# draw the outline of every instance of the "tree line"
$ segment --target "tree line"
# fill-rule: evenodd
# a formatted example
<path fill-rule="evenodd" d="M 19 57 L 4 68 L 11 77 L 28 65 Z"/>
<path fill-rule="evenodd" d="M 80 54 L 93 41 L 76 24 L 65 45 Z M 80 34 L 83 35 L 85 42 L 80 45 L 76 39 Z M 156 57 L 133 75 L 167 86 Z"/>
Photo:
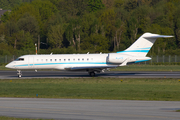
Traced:
<path fill-rule="evenodd" d="M 42 54 L 51 52 L 60 54 L 65 53 L 84 53 L 88 52 L 92 53 L 107 52 L 114 52 L 123 50 L 130 46 L 134 41 L 144 33 L 147 32 L 166 35 L 172 35 L 176 37 L 168 39 L 159 39 L 155 44 L 149 53 L 149 55 L 180 55 L 180 0 L 7 0 L 0 0 L 0 8 L 12 10 L 8 11 L 1 17 L 0 26 L 0 55 L 10 55 L 35 54 L 35 48 L 34 44 L 37 43 L 39 48 L 38 53 Z"/>

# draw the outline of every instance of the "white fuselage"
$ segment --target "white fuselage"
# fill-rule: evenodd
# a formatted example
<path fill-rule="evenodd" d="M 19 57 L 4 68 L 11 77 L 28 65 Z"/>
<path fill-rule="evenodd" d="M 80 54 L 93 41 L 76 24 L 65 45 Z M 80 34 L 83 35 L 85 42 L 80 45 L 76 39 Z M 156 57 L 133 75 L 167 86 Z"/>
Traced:
<path fill-rule="evenodd" d="M 28 55 L 22 56 L 19 58 L 24 58 L 23 62 L 22 60 L 18 61 L 16 60 L 10 63 L 9 64 L 8 66 L 13 69 L 52 69 L 65 70 L 65 68 L 77 67 L 90 66 L 107 66 L 111 65 L 112 67 L 112 64 L 108 64 L 106 61 L 107 55 L 109 54 L 68 54 L 64 55 Z M 116 64 L 115 66 L 117 66 Z"/>
<path fill-rule="evenodd" d="M 49 69 L 68 70 L 74 70 L 95 69 L 95 67 L 103 69 L 104 68 L 110 68 L 117 67 L 128 57 L 130 57 L 129 55 L 126 55 L 114 53 L 109 53 L 111 54 L 65 54 L 59 55 L 61 54 L 49 55 L 26 55 L 19 57 L 19 59 L 13 61 L 6 66 L 8 68 L 20 70 L 25 69 Z M 129 58 L 129 62 L 134 62 L 151 60 L 150 59 L 149 57 L 145 57 L 136 59 L 131 56 L 131 58 L 130 60 Z"/>
<path fill-rule="evenodd" d="M 95 76 L 95 72 L 100 72 L 110 68 L 127 65 L 129 63 L 134 63 L 147 61 L 152 59 L 151 58 L 146 56 L 151 48 L 155 42 L 157 38 L 169 38 L 174 36 L 161 35 L 149 33 L 145 33 L 135 41 L 130 47 L 123 51 L 120 51 L 116 53 L 100 54 L 59 54 L 51 55 L 53 54 L 47 55 L 26 55 L 22 56 L 8 64 L 5 67 L 13 69 L 17 69 L 19 78 L 22 75 L 21 70 L 26 69 L 36 69 L 34 70 L 41 69 L 49 69 L 68 70 L 83 70 L 88 71 L 91 76 Z"/>

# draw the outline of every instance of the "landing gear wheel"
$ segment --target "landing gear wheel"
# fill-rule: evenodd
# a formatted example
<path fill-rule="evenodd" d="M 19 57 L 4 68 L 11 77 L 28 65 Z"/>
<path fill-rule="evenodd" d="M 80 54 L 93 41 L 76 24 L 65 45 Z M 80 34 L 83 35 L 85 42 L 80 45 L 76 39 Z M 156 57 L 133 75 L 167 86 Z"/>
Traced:
<path fill-rule="evenodd" d="M 18 73 L 17 74 L 20 79 L 22 77 L 22 73 L 21 70 L 17 70 Z"/>
<path fill-rule="evenodd" d="M 21 75 L 18 75 L 19 78 L 21 78 Z"/>
<path fill-rule="evenodd" d="M 92 78 L 93 77 L 95 76 L 95 72 L 89 72 L 89 74 Z"/>

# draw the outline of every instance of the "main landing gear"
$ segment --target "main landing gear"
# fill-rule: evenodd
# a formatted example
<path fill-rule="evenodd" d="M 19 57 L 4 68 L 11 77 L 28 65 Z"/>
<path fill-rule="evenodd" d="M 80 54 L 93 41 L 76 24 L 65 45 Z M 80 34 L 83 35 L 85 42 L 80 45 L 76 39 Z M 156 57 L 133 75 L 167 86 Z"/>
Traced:
<path fill-rule="evenodd" d="M 18 73 L 17 74 L 20 79 L 22 77 L 22 73 L 21 70 L 17 70 Z"/>
<path fill-rule="evenodd" d="M 95 75 L 95 72 L 93 71 L 88 73 L 90 74 L 89 75 L 92 77 L 96 76 Z"/>

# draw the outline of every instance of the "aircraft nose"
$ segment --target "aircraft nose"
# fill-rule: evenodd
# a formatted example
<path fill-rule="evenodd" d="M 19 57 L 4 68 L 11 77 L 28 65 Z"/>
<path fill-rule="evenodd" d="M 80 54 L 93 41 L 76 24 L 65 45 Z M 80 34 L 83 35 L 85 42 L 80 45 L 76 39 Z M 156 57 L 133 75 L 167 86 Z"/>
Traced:
<path fill-rule="evenodd" d="M 9 68 L 9 64 L 8 64 L 4 67 Z"/>
<path fill-rule="evenodd" d="M 8 68 L 12 68 L 10 64 L 8 64 L 4 67 Z"/>

